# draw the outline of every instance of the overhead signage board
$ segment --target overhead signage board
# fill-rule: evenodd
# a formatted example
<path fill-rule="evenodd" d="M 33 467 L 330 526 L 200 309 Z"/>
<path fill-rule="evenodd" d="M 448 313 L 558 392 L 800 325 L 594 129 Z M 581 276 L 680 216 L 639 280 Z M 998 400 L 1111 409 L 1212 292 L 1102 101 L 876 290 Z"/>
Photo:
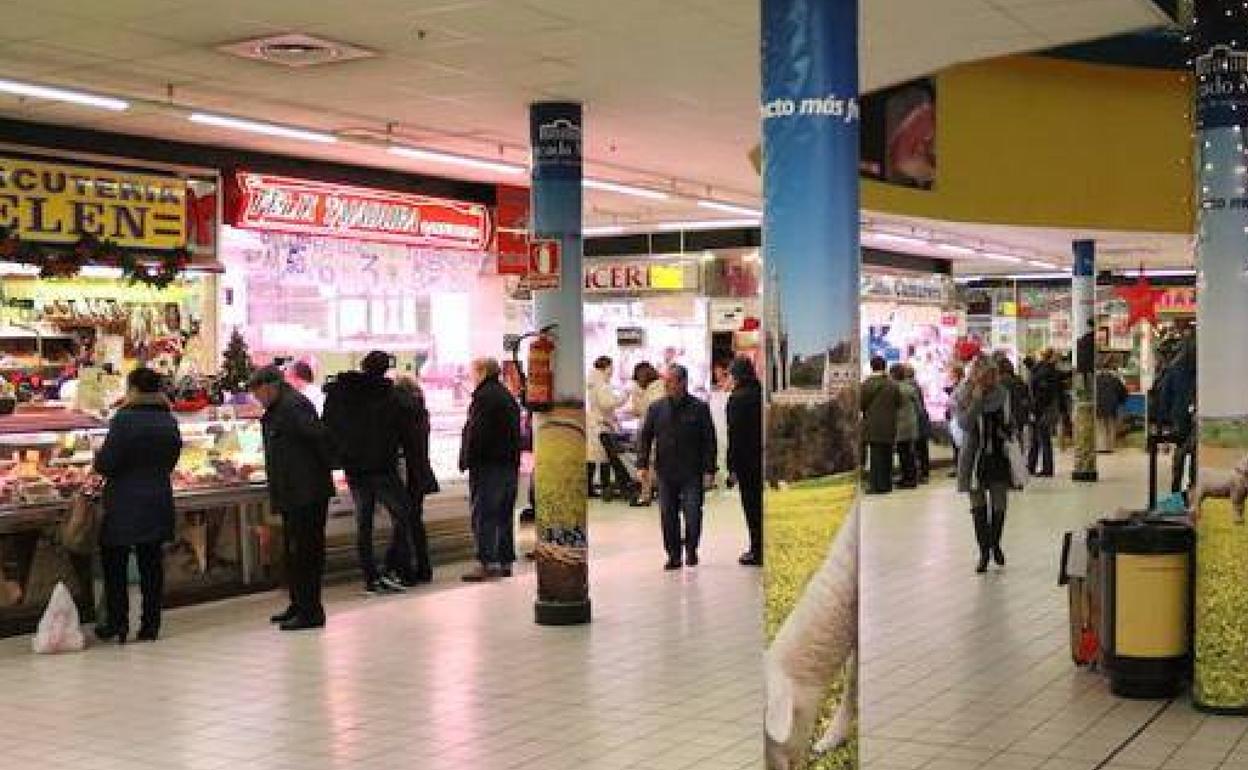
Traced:
<path fill-rule="evenodd" d="M 157 250 L 172 250 L 186 246 L 186 181 L 177 177 L 135 173 L 117 170 L 4 157 L 0 161 L 0 224 L 22 239 L 47 243 L 75 243 L 86 235 L 112 241 L 121 247 Z"/>
<path fill-rule="evenodd" d="M 236 176 L 230 224 L 243 228 L 485 252 L 490 245 L 492 237 L 489 209 L 481 204 L 446 200 L 424 196 L 269 175 L 239 172 Z"/>
<path fill-rule="evenodd" d="M 698 291 L 700 283 L 699 263 L 692 261 L 657 262 L 633 261 L 629 262 L 586 262 L 583 289 L 588 293 L 622 293 Z"/>

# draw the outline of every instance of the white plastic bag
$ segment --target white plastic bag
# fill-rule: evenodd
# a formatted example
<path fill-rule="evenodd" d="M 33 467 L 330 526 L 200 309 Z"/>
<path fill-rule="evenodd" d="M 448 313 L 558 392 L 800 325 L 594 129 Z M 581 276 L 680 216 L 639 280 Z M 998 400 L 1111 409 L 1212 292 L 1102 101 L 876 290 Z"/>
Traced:
<path fill-rule="evenodd" d="M 85 648 L 85 640 L 81 629 L 78 610 L 68 589 L 63 582 L 57 582 L 44 613 L 39 623 L 32 645 L 33 651 L 39 654 L 51 654 L 80 651 Z"/>

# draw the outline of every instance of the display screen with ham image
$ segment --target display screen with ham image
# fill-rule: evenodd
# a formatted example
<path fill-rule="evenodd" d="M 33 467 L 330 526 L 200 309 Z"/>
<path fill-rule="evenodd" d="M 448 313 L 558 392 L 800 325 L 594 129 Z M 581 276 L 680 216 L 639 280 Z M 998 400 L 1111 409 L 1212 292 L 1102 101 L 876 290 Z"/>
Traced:
<path fill-rule="evenodd" d="M 931 189 L 936 182 L 936 106 L 934 81 L 928 79 L 910 82 L 865 96 L 862 101 L 861 149 L 860 172 L 864 177 L 904 186 Z"/>

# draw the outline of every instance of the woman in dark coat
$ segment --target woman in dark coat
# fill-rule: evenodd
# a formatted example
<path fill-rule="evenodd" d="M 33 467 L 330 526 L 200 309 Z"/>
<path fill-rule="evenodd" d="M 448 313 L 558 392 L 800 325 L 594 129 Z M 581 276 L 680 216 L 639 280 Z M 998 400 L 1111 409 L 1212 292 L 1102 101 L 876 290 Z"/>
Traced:
<path fill-rule="evenodd" d="M 399 574 L 402 582 L 407 585 L 431 582 L 432 573 L 426 529 L 423 520 L 424 498 L 440 490 L 432 469 L 429 454 L 430 417 L 425 402 L 423 392 L 415 378 L 409 375 L 399 377 L 396 382 L 397 389 L 411 400 L 414 408 L 407 410 L 405 414 L 410 414 L 413 424 L 410 428 L 415 436 L 413 457 L 403 457 L 403 467 L 407 490 L 412 500 L 412 520 L 409 525 L 413 541 L 411 545 L 411 563 L 403 564 L 394 563 L 402 560 L 401 550 L 392 550 L 387 556 L 388 566 Z"/>
<path fill-rule="evenodd" d="M 1016 428 L 1011 409 L 1009 390 L 1001 383 L 997 368 L 987 357 L 977 360 L 971 373 L 955 394 L 955 417 L 964 435 L 958 466 L 958 491 L 969 494 L 974 528 L 979 551 L 976 573 L 985 573 L 990 558 L 1000 566 L 1005 566 L 1005 557 L 1001 545 L 1012 475 L 1005 442 L 1014 436 Z"/>
<path fill-rule="evenodd" d="M 746 566 L 761 566 L 763 558 L 762 508 L 763 504 L 762 440 L 762 389 L 751 360 L 738 356 L 729 367 L 732 389 L 727 405 L 728 442 L 726 464 L 731 478 L 737 483 L 749 533 L 749 548 L 739 559 L 739 563 Z"/>
<path fill-rule="evenodd" d="M 141 641 L 155 641 L 159 633 L 163 584 L 163 544 L 174 539 L 174 500 L 170 476 L 179 459 L 182 446 L 180 431 L 162 389 L 162 377 L 151 369 L 138 368 L 129 375 L 127 400 L 113 418 L 104 444 L 95 457 L 95 469 L 105 480 L 103 499 L 104 513 L 100 536 L 107 619 L 95 628 L 98 638 L 125 642 L 129 631 L 127 569 L 131 551 L 135 553 L 140 575 L 142 595 L 141 625 L 137 637 Z"/>

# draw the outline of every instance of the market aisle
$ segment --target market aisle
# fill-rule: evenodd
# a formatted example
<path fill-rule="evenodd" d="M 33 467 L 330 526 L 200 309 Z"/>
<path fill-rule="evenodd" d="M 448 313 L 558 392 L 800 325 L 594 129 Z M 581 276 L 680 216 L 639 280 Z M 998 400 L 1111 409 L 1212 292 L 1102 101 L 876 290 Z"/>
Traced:
<path fill-rule="evenodd" d="M 916 491 L 869 499 L 863 518 L 864 557 L 863 720 L 865 766 L 874 770 L 958 770 L 979 767 L 1007 770 L 1092 770 L 1096 768 L 1166 768 L 1176 770 L 1248 769 L 1248 720 L 1207 717 L 1195 712 L 1186 701 L 1177 702 L 1111 763 L 1104 760 L 1157 712 L 1160 704 L 1115 700 L 1099 676 L 1075 669 L 1070 659 L 1066 592 L 1056 586 L 1060 533 L 1079 526 L 1099 512 L 1146 505 L 1147 464 L 1142 452 L 1124 451 L 1100 458 L 1102 482 L 1094 485 L 1074 486 L 1064 465 L 1057 479 L 1036 480 L 1028 490 L 1012 500 L 1004 546 L 1009 567 L 982 577 L 974 574 L 975 549 L 965 496 L 956 495 L 950 479 Z"/>
<path fill-rule="evenodd" d="M 595 619 L 591 627 L 555 629 L 534 626 L 532 570 L 509 582 L 468 587 L 458 583 L 459 569 L 441 570 L 446 584 L 400 597 L 364 599 L 354 584 L 329 591 L 330 626 L 324 633 L 280 634 L 265 621 L 283 602 L 273 593 L 169 612 L 158 645 L 98 646 L 82 654 L 46 658 L 29 653 L 29 638 L 0 641 L 0 767 L 48 770 L 207 770 L 242 767 L 252 770 L 384 769 L 461 770 L 592 768 L 666 770 L 687 767 L 756 770 L 761 746 L 760 610 L 759 573 L 736 565 L 744 530 L 736 500 L 712 497 L 702 566 L 679 574 L 664 574 L 656 511 L 595 505 L 590 518 L 597 556 L 591 565 Z"/>

